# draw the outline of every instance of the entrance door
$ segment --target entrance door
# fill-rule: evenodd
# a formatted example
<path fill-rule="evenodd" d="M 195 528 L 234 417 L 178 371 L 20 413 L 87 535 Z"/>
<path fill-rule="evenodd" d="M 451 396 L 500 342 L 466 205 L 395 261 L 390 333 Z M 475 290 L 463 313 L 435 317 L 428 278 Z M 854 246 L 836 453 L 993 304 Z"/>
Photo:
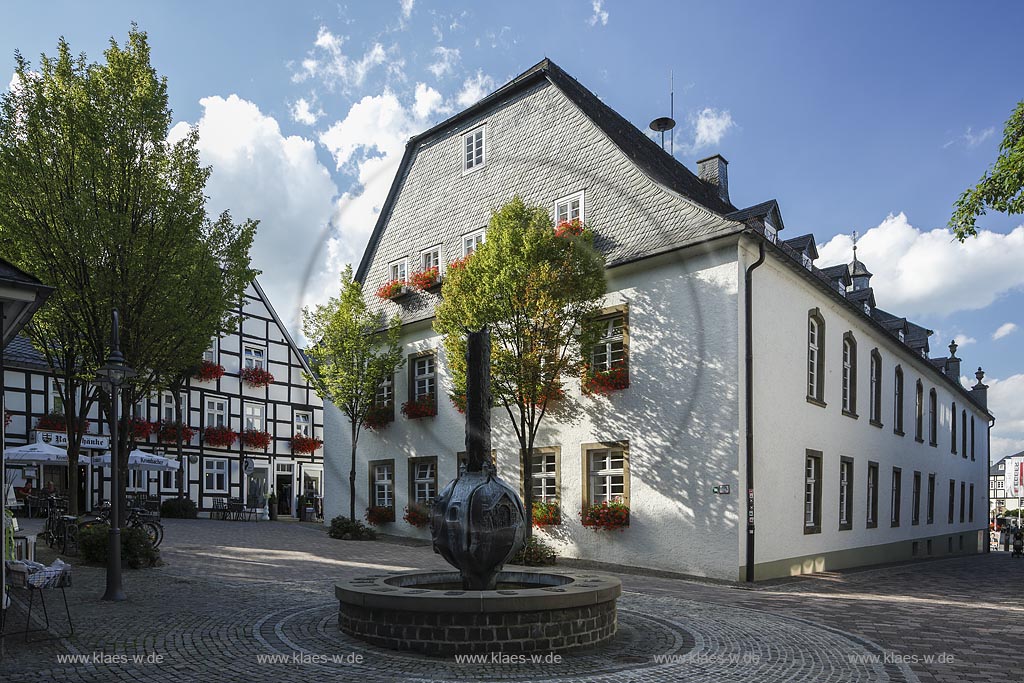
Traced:
<path fill-rule="evenodd" d="M 278 515 L 292 515 L 292 473 L 279 473 L 276 476 L 276 491 L 278 498 Z"/>
<path fill-rule="evenodd" d="M 257 467 L 253 471 L 247 478 L 246 487 L 247 503 L 255 497 L 254 506 L 261 508 L 265 505 L 268 492 L 268 469 L 265 467 Z"/>

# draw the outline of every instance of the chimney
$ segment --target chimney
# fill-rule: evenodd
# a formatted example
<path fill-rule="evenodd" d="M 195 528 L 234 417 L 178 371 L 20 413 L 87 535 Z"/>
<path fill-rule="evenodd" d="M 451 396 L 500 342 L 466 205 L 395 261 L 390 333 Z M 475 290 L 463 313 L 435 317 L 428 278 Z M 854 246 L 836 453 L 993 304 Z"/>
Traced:
<path fill-rule="evenodd" d="M 976 404 L 987 410 L 987 392 L 988 386 L 982 383 L 985 374 L 981 367 L 979 367 L 975 374 L 978 383 L 971 388 L 971 395 Z"/>
<path fill-rule="evenodd" d="M 730 203 L 728 188 L 727 159 L 717 154 L 697 161 L 698 170 L 698 174 L 701 180 L 715 188 L 718 196 L 725 203 Z"/>
<path fill-rule="evenodd" d="M 954 339 L 949 345 L 950 355 L 945 364 L 945 374 L 959 384 L 960 379 L 961 360 L 955 356 L 958 346 Z"/>

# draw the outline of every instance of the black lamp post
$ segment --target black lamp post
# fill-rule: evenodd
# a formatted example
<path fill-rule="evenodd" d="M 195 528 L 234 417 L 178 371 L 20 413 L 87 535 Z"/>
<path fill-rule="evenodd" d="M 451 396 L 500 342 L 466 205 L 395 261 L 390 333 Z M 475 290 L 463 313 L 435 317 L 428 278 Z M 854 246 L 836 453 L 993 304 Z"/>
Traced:
<path fill-rule="evenodd" d="M 119 348 L 119 322 L 118 313 L 115 308 L 112 313 L 112 324 L 111 347 L 107 363 L 97 371 L 97 379 L 92 383 L 108 392 L 111 402 L 111 507 L 106 580 L 106 590 L 101 599 L 112 601 L 122 601 L 126 599 L 123 588 L 121 564 L 120 511 L 119 480 L 119 420 L 118 413 L 122 382 L 136 374 L 125 362 Z"/>

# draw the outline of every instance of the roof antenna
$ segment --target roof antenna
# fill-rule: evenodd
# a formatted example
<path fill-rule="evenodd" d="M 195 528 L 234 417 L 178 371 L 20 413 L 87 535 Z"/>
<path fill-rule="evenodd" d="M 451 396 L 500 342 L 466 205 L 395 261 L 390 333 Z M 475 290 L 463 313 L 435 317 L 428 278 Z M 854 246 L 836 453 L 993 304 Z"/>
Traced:
<path fill-rule="evenodd" d="M 674 80 L 672 71 L 670 69 L 670 116 L 656 118 L 649 124 L 652 130 L 661 134 L 661 147 L 664 152 L 665 134 L 666 131 L 670 131 L 675 127 L 676 123 L 672 117 L 674 116 Z M 671 135 L 669 136 L 670 148 L 670 155 L 674 157 L 674 142 Z"/>

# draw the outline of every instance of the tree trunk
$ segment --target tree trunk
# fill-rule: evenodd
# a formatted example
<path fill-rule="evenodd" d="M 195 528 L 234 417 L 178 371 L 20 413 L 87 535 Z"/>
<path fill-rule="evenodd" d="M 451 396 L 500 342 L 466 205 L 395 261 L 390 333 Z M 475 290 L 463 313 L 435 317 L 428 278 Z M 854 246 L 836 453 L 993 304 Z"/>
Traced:
<path fill-rule="evenodd" d="M 532 467 L 533 435 L 531 430 L 526 437 L 526 443 L 521 442 L 523 457 L 523 501 L 526 514 L 526 539 L 529 540 L 533 534 L 533 514 L 532 510 L 533 500 Z"/>
<path fill-rule="evenodd" d="M 350 492 L 350 521 L 356 522 L 355 511 L 356 483 L 356 464 L 357 442 L 357 426 L 355 420 L 351 420 L 351 458 L 349 478 Z"/>

